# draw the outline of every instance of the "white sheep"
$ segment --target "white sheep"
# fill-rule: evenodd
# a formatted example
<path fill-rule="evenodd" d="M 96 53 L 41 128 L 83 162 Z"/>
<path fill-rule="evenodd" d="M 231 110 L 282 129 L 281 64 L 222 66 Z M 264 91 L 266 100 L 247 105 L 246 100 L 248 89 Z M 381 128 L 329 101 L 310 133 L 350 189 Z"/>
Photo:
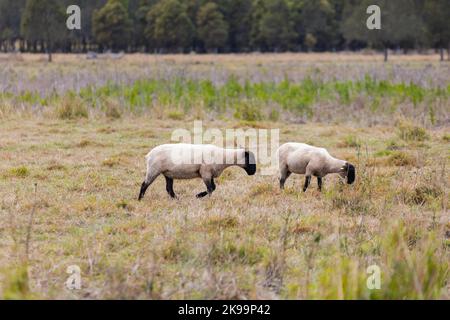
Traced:
<path fill-rule="evenodd" d="M 219 177 L 226 168 L 232 166 L 238 166 L 244 169 L 248 175 L 254 175 L 256 171 L 256 166 L 254 154 L 243 149 L 226 149 L 217 147 L 212 145 L 188 144 L 165 144 L 156 147 L 149 152 L 146 157 L 147 168 L 146 177 L 141 187 L 138 200 L 142 199 L 147 189 L 160 174 L 164 175 L 166 182 L 166 190 L 172 198 L 176 198 L 173 188 L 173 179 L 184 179 L 201 178 L 207 187 L 207 191 L 197 194 L 196 197 L 201 198 L 211 193 L 217 188 L 213 179 Z"/>
<path fill-rule="evenodd" d="M 305 181 L 303 191 L 305 192 L 310 184 L 311 176 L 316 176 L 318 181 L 318 187 L 320 191 L 322 187 L 322 178 L 328 174 L 333 173 L 337 173 L 342 177 L 347 179 L 347 184 L 352 184 L 355 180 L 355 167 L 351 164 L 343 160 L 337 159 L 331 156 L 326 149 L 312 146 L 302 143 L 284 143 L 278 150 L 280 188 L 284 189 L 285 180 L 293 173 L 300 174 L 305 174 Z"/>

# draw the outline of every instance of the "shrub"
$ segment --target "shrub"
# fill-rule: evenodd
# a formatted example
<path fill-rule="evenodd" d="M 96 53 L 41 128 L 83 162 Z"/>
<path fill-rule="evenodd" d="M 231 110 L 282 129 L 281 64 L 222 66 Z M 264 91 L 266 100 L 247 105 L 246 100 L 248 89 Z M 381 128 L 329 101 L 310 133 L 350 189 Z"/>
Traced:
<path fill-rule="evenodd" d="M 421 184 L 411 189 L 409 188 L 402 188 L 398 193 L 404 203 L 411 205 L 423 205 L 430 202 L 434 199 L 437 199 L 444 194 L 443 193 L 442 189 L 438 186 L 431 184 Z"/>
<path fill-rule="evenodd" d="M 254 121 L 263 120 L 263 117 L 259 108 L 255 106 L 248 102 L 244 102 L 237 104 L 235 109 L 234 118 L 249 121 Z"/>
<path fill-rule="evenodd" d="M 19 166 L 21 167 L 10 168 L 7 173 L 7 176 L 12 177 L 14 177 L 23 178 L 29 175 L 29 170 L 28 168 L 24 166 Z"/>
<path fill-rule="evenodd" d="M 375 153 L 374 155 L 377 157 L 381 157 L 388 156 L 392 154 L 392 151 L 387 149 L 388 150 L 381 150 Z"/>
<path fill-rule="evenodd" d="M 396 151 L 392 153 L 388 159 L 389 163 L 395 166 L 417 166 L 417 159 L 415 158 L 411 155 L 407 153 L 400 151 Z"/>
<path fill-rule="evenodd" d="M 407 121 L 403 120 L 399 122 L 397 126 L 398 130 L 398 134 L 400 138 L 406 141 L 424 141 L 428 139 L 428 135 L 425 129 L 421 127 L 414 125 Z"/>
<path fill-rule="evenodd" d="M 450 134 L 446 134 L 442 137 L 443 141 L 448 142 L 450 142 Z"/>
<path fill-rule="evenodd" d="M 82 118 L 88 118 L 88 110 L 83 101 L 80 99 L 72 95 L 69 95 L 62 99 L 62 100 L 57 106 L 55 110 L 56 116 L 60 119 L 66 120 Z"/>
<path fill-rule="evenodd" d="M 357 138 L 353 135 L 349 135 L 345 137 L 344 140 L 338 143 L 337 146 L 341 148 L 359 148 L 361 145 L 361 143 L 358 138 Z"/>
<path fill-rule="evenodd" d="M 323 267 L 318 270 L 316 280 L 310 284 L 309 298 L 333 299 L 433 299 L 441 297 L 446 288 L 449 269 L 445 255 L 441 255 L 438 248 L 439 243 L 433 234 L 423 235 L 413 226 L 399 224 L 395 227 L 390 229 L 383 235 L 383 239 L 380 244 L 381 259 L 372 263 L 380 268 L 381 274 L 381 288 L 376 290 L 369 290 L 367 286 L 368 275 L 365 263 L 359 264 L 342 253 L 338 253 L 328 261 L 323 262 Z"/>
<path fill-rule="evenodd" d="M 112 167 L 119 165 L 121 162 L 121 161 L 120 157 L 112 156 L 114 157 L 108 158 L 103 160 L 102 163 L 103 166 Z"/>
<path fill-rule="evenodd" d="M 276 122 L 279 120 L 280 116 L 280 114 L 278 110 L 274 109 L 272 109 L 269 114 L 269 120 Z"/>
<path fill-rule="evenodd" d="M 184 113 L 176 110 L 172 111 L 170 111 L 167 116 L 168 116 L 169 119 L 176 120 L 183 120 L 184 118 Z"/>
<path fill-rule="evenodd" d="M 213 244 L 208 253 L 208 260 L 214 264 L 222 265 L 228 263 L 233 263 L 253 265 L 259 262 L 263 257 L 263 249 L 250 242 L 239 244 L 235 244 L 235 241 L 225 240 Z"/>
<path fill-rule="evenodd" d="M 22 264 L 8 269 L 3 274 L 4 278 L 3 289 L 3 299 L 32 299 L 33 297 L 30 291 L 29 284 L 28 268 L 26 264 Z"/>
<path fill-rule="evenodd" d="M 165 243 L 162 249 L 162 257 L 167 261 L 176 262 L 186 260 L 190 257 L 189 252 L 187 245 L 186 247 L 186 242 L 184 242 L 179 239 L 174 239 Z"/>
<path fill-rule="evenodd" d="M 238 226 L 239 222 L 238 221 L 235 217 L 227 215 L 228 216 L 214 216 L 209 218 L 207 222 L 207 224 L 215 233 L 218 229 L 222 228 L 226 229 L 230 228 L 234 228 Z"/>
<path fill-rule="evenodd" d="M 336 192 L 331 195 L 331 201 L 332 199 L 331 205 L 333 209 L 342 209 L 347 214 L 352 215 L 356 215 L 365 214 L 370 212 L 370 204 L 366 196 L 360 193 L 340 192 Z"/>
<path fill-rule="evenodd" d="M 122 114 L 119 106 L 118 103 L 110 99 L 108 99 L 104 104 L 104 110 L 106 117 L 113 119 L 117 119 L 121 118 Z"/>
<path fill-rule="evenodd" d="M 404 147 L 405 146 L 398 141 L 393 139 L 391 140 L 389 140 L 386 147 L 387 150 L 398 150 Z"/>
<path fill-rule="evenodd" d="M 250 193 L 250 197 L 255 197 L 261 195 L 268 194 L 272 194 L 274 191 L 273 185 L 271 184 L 265 183 L 261 183 L 252 187 Z"/>
<path fill-rule="evenodd" d="M 255 121 L 251 121 L 244 120 L 240 121 L 235 125 L 233 125 L 233 129 L 246 128 L 265 129 L 269 128 L 266 124 L 259 122 Z"/>
<path fill-rule="evenodd" d="M 345 299 L 349 300 L 354 299 L 367 299 L 371 298 L 371 293 L 366 284 L 367 275 L 364 269 L 359 265 L 347 257 L 335 254 L 335 256 L 330 259 L 333 262 L 323 262 L 314 281 L 310 284 L 309 291 L 309 298 L 316 299 Z"/>
<path fill-rule="evenodd" d="M 130 209 L 131 207 L 127 200 L 122 199 L 121 201 L 120 199 L 120 201 L 116 203 L 116 207 L 120 209 Z"/>
<path fill-rule="evenodd" d="M 381 251 L 387 264 L 383 279 L 383 284 L 381 290 L 376 293 L 375 297 L 383 299 L 431 299 L 440 297 L 442 290 L 445 290 L 446 282 L 449 270 L 448 263 L 445 256 L 440 255 L 438 250 L 439 242 L 434 238 L 437 236 L 432 233 L 420 234 L 414 225 L 410 225 L 399 223 L 397 227 L 392 228 L 384 238 Z M 410 250 L 413 245 L 414 250 Z"/>

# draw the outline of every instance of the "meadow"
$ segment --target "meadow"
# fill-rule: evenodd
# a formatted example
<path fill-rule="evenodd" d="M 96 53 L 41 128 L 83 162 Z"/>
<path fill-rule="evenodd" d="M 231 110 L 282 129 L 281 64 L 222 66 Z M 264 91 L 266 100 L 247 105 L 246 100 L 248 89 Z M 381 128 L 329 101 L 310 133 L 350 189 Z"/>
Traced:
<path fill-rule="evenodd" d="M 450 66 L 448 62 L 439 63 L 436 56 L 393 56 L 390 63 L 382 63 L 379 56 L 366 54 L 169 55 L 135 55 L 88 60 L 82 55 L 56 55 L 54 64 L 46 64 L 44 55 L 0 55 L 0 298 L 90 299 L 450 299 L 450 244 L 449 186 L 450 100 Z M 303 176 L 291 176 L 283 192 L 279 190 L 277 176 L 257 174 L 251 177 L 239 168 L 229 168 L 217 181 L 217 189 L 211 197 L 196 200 L 194 195 L 205 188 L 200 180 L 176 181 L 174 187 L 179 199 L 173 201 L 166 193 L 163 178 L 158 178 L 140 203 L 136 200 L 145 171 L 144 155 L 154 146 L 170 142 L 172 131 L 179 128 L 191 130 L 195 119 L 202 119 L 204 128 L 280 129 L 280 142 L 297 141 L 325 147 L 335 156 L 355 164 L 357 172 L 356 184 L 346 186 L 335 176 L 326 176 L 322 193 L 318 193 L 315 179 L 307 193 L 302 193 Z M 66 287 L 67 267 L 78 265 L 81 271 L 81 289 L 71 291 Z M 366 284 L 368 266 L 377 265 L 381 271 L 381 288 L 370 290 Z"/>

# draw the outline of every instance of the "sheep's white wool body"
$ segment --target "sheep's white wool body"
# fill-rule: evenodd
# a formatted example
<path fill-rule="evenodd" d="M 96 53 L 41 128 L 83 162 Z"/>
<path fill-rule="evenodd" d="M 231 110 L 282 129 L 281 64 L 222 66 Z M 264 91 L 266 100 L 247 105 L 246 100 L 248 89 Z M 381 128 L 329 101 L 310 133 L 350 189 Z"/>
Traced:
<path fill-rule="evenodd" d="M 291 173 L 302 174 L 309 176 L 314 175 L 312 176 L 323 177 L 330 173 L 338 173 L 342 172 L 342 168 L 347 162 L 333 157 L 332 157 L 326 149 L 317 147 L 302 143 L 289 142 L 282 145 L 278 150 L 280 174 L 285 175 L 284 171 Z"/>
<path fill-rule="evenodd" d="M 213 145 L 177 144 L 165 144 L 156 147 L 149 152 L 146 157 L 147 163 L 147 171 L 154 174 L 158 173 L 174 179 L 189 179 L 206 176 L 217 177 L 229 166 L 234 165 L 245 165 L 245 150 L 241 149 L 224 149 Z"/>
<path fill-rule="evenodd" d="M 174 179 L 186 179 L 201 178 L 207 187 L 207 191 L 196 194 L 200 198 L 212 193 L 216 188 L 214 178 L 218 178 L 226 168 L 232 166 L 238 166 L 244 169 L 248 175 L 254 175 L 256 171 L 256 166 L 254 154 L 243 149 L 226 149 L 217 147 L 213 145 L 179 144 L 165 144 L 153 148 L 146 156 L 147 171 L 145 179 L 141 186 L 140 194 L 138 199 L 141 200 L 147 189 L 159 175 L 163 175 L 166 180 L 166 190 L 172 198 L 176 198 L 173 188 L 173 183 Z"/>

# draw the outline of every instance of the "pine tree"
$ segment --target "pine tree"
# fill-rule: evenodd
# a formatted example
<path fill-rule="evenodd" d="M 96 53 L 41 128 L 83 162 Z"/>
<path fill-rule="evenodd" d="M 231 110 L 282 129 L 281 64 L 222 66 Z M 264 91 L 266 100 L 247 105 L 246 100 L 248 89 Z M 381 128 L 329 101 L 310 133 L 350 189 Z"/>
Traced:
<path fill-rule="evenodd" d="M 134 45 L 138 47 L 146 47 L 147 45 L 146 40 L 145 31 L 147 24 L 146 18 L 148 13 L 152 7 L 156 4 L 158 0 L 139 0 L 139 5 L 135 8 L 135 12 L 133 15 L 133 24 L 134 28 L 133 31 Z"/>
<path fill-rule="evenodd" d="M 224 15 L 226 21 L 228 25 L 228 47 L 233 52 L 250 51 L 250 34 L 252 26 L 252 13 L 254 9 L 252 0 L 225 0 L 220 2 L 219 1 L 219 6 Z"/>
<path fill-rule="evenodd" d="M 70 5 L 78 5 L 81 10 L 81 30 L 71 30 L 68 34 L 66 41 L 68 44 L 67 46 L 70 51 L 81 51 L 85 52 L 89 50 L 90 46 L 95 43 L 95 38 L 93 34 L 92 21 L 93 23 L 93 14 L 95 10 L 100 8 L 106 4 L 106 0 L 64 0 L 64 7 L 68 7 Z"/>
<path fill-rule="evenodd" d="M 108 0 L 105 6 L 98 10 L 94 11 L 92 24 L 93 26 L 93 33 L 98 44 L 105 47 L 113 50 L 122 49 L 126 49 L 131 37 L 131 21 L 129 17 L 127 9 L 125 8 L 122 0 Z"/>
<path fill-rule="evenodd" d="M 187 14 L 186 7 L 177 0 L 162 0 L 152 8 L 147 15 L 147 25 L 145 33 L 147 37 L 150 47 L 157 49 L 166 49 L 170 51 L 182 51 L 190 47 L 192 44 L 194 29 L 192 22 Z"/>
<path fill-rule="evenodd" d="M 374 47 L 382 47 L 384 50 L 384 60 L 388 61 L 388 49 L 394 47 L 399 46 L 403 42 L 411 42 L 416 43 L 423 41 L 425 26 L 418 7 L 418 2 L 414 0 L 380 0 L 376 1 L 370 0 L 365 0 L 359 3 L 348 2 L 345 12 L 345 18 L 342 27 L 343 34 L 348 41 L 356 40 L 365 42 Z M 372 4 L 377 4 L 381 10 L 381 29 L 369 30 L 366 25 L 368 16 L 366 12 L 367 7 Z"/>
<path fill-rule="evenodd" d="M 300 19 L 299 24 L 301 25 L 304 35 L 304 41 L 307 46 L 313 44 L 313 47 L 322 50 L 329 50 L 334 48 L 335 44 L 337 26 L 335 24 L 334 17 L 335 13 L 332 4 L 327 0 L 304 0 L 302 4 L 301 12 L 299 16 Z"/>
<path fill-rule="evenodd" d="M 52 54 L 55 43 L 63 39 L 66 34 L 66 30 L 65 17 L 63 8 L 58 0 L 27 0 L 21 21 L 21 32 L 25 39 L 32 42 L 39 41 L 46 50 L 48 54 L 48 61 L 52 62 Z"/>
<path fill-rule="evenodd" d="M 203 6 L 200 9 L 197 16 L 197 29 L 200 40 L 202 41 L 207 51 L 213 50 L 217 52 L 220 49 L 225 47 L 227 43 L 228 35 L 228 24 L 224 21 L 224 17 L 216 4 L 212 2 L 208 2 Z"/>
<path fill-rule="evenodd" d="M 265 0 L 265 10 L 257 23 L 259 24 L 259 35 L 258 37 L 263 45 L 269 50 L 274 51 L 286 50 L 290 48 L 296 35 L 291 21 L 289 8 L 285 0 Z"/>
<path fill-rule="evenodd" d="M 438 47 L 440 52 L 440 58 L 442 62 L 444 59 L 444 47 L 447 46 L 448 50 L 448 60 L 450 60 L 450 2 L 447 0 L 431 0 L 425 1 L 425 18 L 426 24 L 428 28 L 431 44 Z"/>
<path fill-rule="evenodd" d="M 0 47 L 3 42 L 3 46 L 6 52 L 7 51 L 14 48 L 15 41 L 20 38 L 21 11 L 25 5 L 25 0 L 0 0 Z"/>

